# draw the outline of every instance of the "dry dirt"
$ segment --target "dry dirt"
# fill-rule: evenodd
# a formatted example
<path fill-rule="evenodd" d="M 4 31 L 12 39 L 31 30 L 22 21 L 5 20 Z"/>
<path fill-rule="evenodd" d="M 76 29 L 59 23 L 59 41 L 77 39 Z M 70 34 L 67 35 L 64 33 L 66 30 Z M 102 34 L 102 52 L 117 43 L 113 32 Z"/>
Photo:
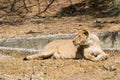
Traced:
<path fill-rule="evenodd" d="M 18 58 L 13 57 L 12 59 L 4 60 L 0 60 L 0 80 L 120 80 L 120 54 L 117 54 L 115 51 L 114 54 L 110 53 L 109 56 L 108 60 L 99 62 L 94 62 L 87 60 L 82 59 L 78 60 L 69 59 L 67 60 L 63 60 L 59 59 L 57 60 L 53 59 L 39 60 L 23 61 L 22 58 L 24 57 L 16 57 Z"/>
<path fill-rule="evenodd" d="M 52 59 L 40 60 L 22 61 L 23 57 L 19 56 L 20 57 L 14 57 L 13 55 L 12 59 L 2 60 L 0 60 L 0 80 L 120 80 L 120 54 L 116 54 L 119 52 L 112 52 L 109 56 L 108 60 L 99 62 L 94 62 L 87 60 L 81 59 L 83 60 L 75 60 L 71 59 L 67 60 L 54 60 Z M 76 17 L 72 17 L 52 18 L 32 19 L 25 20 L 23 24 L 11 25 L 5 24 L 1 24 L 0 27 L 0 38 L 7 38 L 24 37 L 28 37 L 44 35 L 50 34 L 69 33 L 74 33 L 76 28 L 77 29 L 84 27 L 93 32 L 98 32 L 113 31 L 120 30 L 120 19 L 119 17 L 103 18 L 95 18 L 88 16 L 77 16 Z"/>
<path fill-rule="evenodd" d="M 28 19 L 21 24 L 16 23 L 18 22 L 6 23 L 7 24 L 1 23 L 0 28 L 0 38 L 6 38 L 23 37 L 28 37 L 44 35 L 51 34 L 69 33 L 74 33 L 76 29 L 79 29 L 83 27 L 88 29 L 89 30 L 93 32 L 98 32 L 113 31 L 120 30 L 120 17 L 103 18 L 94 18 L 90 16 L 86 16 L 88 15 L 84 16 L 69 17 L 55 18 L 49 18 L 33 19 Z M 12 25 L 7 25 L 10 24 Z"/>

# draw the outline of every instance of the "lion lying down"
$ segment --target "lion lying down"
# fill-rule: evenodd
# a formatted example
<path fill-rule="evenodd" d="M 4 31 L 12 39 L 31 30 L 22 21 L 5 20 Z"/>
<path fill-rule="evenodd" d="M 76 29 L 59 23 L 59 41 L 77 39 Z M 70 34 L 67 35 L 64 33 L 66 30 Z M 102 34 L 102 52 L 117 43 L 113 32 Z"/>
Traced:
<path fill-rule="evenodd" d="M 97 36 L 93 34 L 89 34 L 87 30 L 79 30 L 79 31 L 73 40 L 71 39 L 70 39 L 54 40 L 47 45 L 42 52 L 38 52 L 38 54 L 36 54 L 28 56 L 27 56 L 23 59 L 26 60 L 38 58 L 43 58 L 41 59 L 48 58 L 52 57 L 56 59 L 62 58 L 60 59 L 74 58 L 72 59 L 81 58 L 82 53 L 84 57 L 84 58 L 90 60 L 95 61 L 99 61 L 104 60 L 108 57 L 107 56 L 103 51 L 100 46 L 100 42 Z M 79 48 L 78 48 L 74 45 L 79 45 Z M 78 52 L 79 51 L 81 52 Z"/>
<path fill-rule="evenodd" d="M 92 34 L 87 31 L 85 32 L 89 35 L 86 37 L 86 41 L 84 45 L 79 45 L 79 49 L 78 49 L 80 53 L 81 54 L 82 54 L 84 58 L 92 61 L 100 61 L 104 60 L 108 58 L 107 54 L 101 49 L 100 42 L 99 38 L 94 34 Z M 75 37 L 77 38 L 74 38 L 73 42 L 75 43 L 73 44 L 81 44 L 79 41 L 79 37 Z"/>
<path fill-rule="evenodd" d="M 60 40 L 54 40 L 47 45 L 46 46 L 42 52 L 38 52 L 38 54 L 31 55 L 24 58 L 24 59 L 28 59 L 27 60 L 29 59 L 40 58 L 47 58 L 52 57 L 57 59 L 60 58 L 64 59 L 65 58 L 76 58 L 76 54 L 77 50 L 76 46 L 73 44 L 73 40 L 71 39 L 62 39 Z M 83 45 L 86 41 L 85 40 L 86 38 L 84 37 L 86 37 L 83 30 L 80 30 L 80 33 L 76 34 L 79 35 L 80 41 L 79 39 L 79 43 L 83 43 Z"/>

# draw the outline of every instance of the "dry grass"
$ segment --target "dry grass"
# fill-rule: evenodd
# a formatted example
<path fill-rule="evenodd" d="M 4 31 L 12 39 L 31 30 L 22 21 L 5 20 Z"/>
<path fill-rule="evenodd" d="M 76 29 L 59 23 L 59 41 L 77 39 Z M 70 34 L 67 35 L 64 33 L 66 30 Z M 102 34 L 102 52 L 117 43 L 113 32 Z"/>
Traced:
<path fill-rule="evenodd" d="M 6 79 L 4 80 L 65 80 L 67 79 L 72 80 L 76 79 L 77 80 L 87 80 L 85 79 L 94 80 L 102 80 L 106 79 L 111 80 L 119 80 L 120 78 L 120 67 L 119 69 L 120 61 L 120 54 L 114 53 L 116 54 L 109 54 L 109 56 L 108 60 L 100 62 L 93 62 L 86 60 L 71 60 L 73 59 L 63 60 L 59 59 L 57 60 L 49 59 L 43 60 L 39 60 L 23 61 L 23 57 L 14 57 L 10 59 L 6 60 L 0 60 L 0 75 Z M 110 68 L 113 67 L 113 69 Z"/>
<path fill-rule="evenodd" d="M 32 21 L 30 20 L 25 21 L 22 25 L 4 25 L 4 24 L 0 26 L 0 38 L 5 38 L 22 37 L 26 37 L 37 36 L 51 34 L 67 33 L 71 33 L 75 32 L 75 29 L 78 29 L 83 27 L 88 28 L 88 30 L 96 32 L 100 32 L 111 31 L 120 30 L 120 25 L 119 27 L 120 23 L 118 22 L 119 23 L 115 23 L 115 21 L 120 21 L 120 19 L 116 17 L 110 18 L 93 18 L 89 16 L 83 16 L 79 17 L 71 17 L 55 18 L 48 18 L 41 20 L 41 19 L 34 21 L 33 19 Z M 102 23 L 97 23 L 97 21 L 101 22 Z M 31 31 L 34 33 L 29 33 Z M 111 23 L 112 22 L 114 23 Z"/>

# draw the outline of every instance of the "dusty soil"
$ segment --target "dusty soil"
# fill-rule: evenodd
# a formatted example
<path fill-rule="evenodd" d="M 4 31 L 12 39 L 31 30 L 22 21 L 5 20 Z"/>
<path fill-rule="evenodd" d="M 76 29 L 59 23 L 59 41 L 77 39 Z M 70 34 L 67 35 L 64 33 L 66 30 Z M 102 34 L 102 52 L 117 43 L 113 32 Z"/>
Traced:
<path fill-rule="evenodd" d="M 22 58 L 24 57 L 14 57 L 10 59 L 6 60 L 0 60 L 0 79 L 3 80 L 119 80 L 120 78 L 120 54 L 117 54 L 115 51 L 114 53 L 116 54 L 109 54 L 109 56 L 108 60 L 99 62 L 94 62 L 87 60 L 82 59 L 78 60 L 68 59 L 69 60 L 64 60 L 58 59 L 60 60 L 49 59 L 43 60 L 39 60 L 23 61 Z"/>
<path fill-rule="evenodd" d="M 103 18 L 94 18 L 90 16 L 78 16 L 74 17 L 70 17 L 54 18 L 46 18 L 36 19 L 38 18 L 34 19 L 29 19 L 25 20 L 22 24 L 20 24 L 16 22 L 12 22 L 12 24 L 10 23 L 1 23 L 0 28 L 0 38 L 6 38 L 23 37 L 27 37 L 38 36 L 50 34 L 54 34 L 67 33 L 74 33 L 76 29 L 79 29 L 83 27 L 88 29 L 89 30 L 93 32 L 98 32 L 113 31 L 120 30 L 120 19 L 119 17 Z"/>

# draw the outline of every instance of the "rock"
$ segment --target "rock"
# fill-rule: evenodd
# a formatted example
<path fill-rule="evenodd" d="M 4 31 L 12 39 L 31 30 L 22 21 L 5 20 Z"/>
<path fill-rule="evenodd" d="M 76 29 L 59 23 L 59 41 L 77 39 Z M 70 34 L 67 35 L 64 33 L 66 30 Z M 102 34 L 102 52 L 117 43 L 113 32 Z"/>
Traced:
<path fill-rule="evenodd" d="M 40 66 L 45 66 L 45 64 L 44 63 L 40 63 Z"/>
<path fill-rule="evenodd" d="M 22 59 L 25 61 L 29 60 L 25 57 L 25 58 Z"/>
<path fill-rule="evenodd" d="M 0 80 L 5 80 L 5 78 L 0 78 Z"/>
<path fill-rule="evenodd" d="M 116 71 L 116 67 L 114 66 L 109 66 L 103 65 L 103 69 L 107 70 L 108 71 Z"/>
<path fill-rule="evenodd" d="M 13 58 L 11 57 L 13 56 L 6 55 L 2 55 L 1 57 L 0 55 L 0 60 L 5 60 Z"/>
<path fill-rule="evenodd" d="M 6 79 L 2 76 L 0 76 L 0 80 L 4 80 Z"/>
<path fill-rule="evenodd" d="M 40 74 L 36 74 L 31 76 L 31 80 L 47 80 L 47 79 L 43 77 L 45 76 L 43 72 L 38 73 Z"/>
<path fill-rule="evenodd" d="M 55 69 L 58 69 L 59 68 L 58 64 L 56 67 L 55 65 Z"/>
<path fill-rule="evenodd" d="M 46 69 L 46 65 L 44 63 L 40 63 L 40 65 L 42 69 Z"/>

